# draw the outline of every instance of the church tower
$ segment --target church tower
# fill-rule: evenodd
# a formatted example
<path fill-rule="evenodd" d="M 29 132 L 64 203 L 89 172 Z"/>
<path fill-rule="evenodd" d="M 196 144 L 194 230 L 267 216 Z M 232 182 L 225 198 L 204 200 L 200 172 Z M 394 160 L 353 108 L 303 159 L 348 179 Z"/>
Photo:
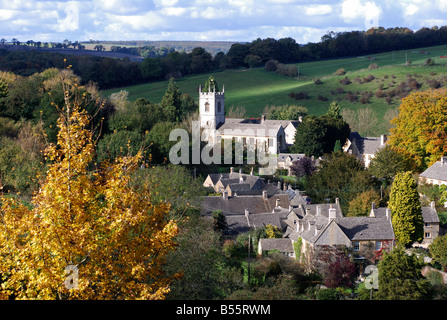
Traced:
<path fill-rule="evenodd" d="M 200 122 L 201 128 L 205 128 L 214 130 L 220 127 L 225 121 L 225 104 L 224 87 L 222 91 L 223 92 L 219 92 L 217 85 L 214 79 L 210 77 L 205 85 L 205 89 L 200 86 L 199 91 L 199 106 Z"/>

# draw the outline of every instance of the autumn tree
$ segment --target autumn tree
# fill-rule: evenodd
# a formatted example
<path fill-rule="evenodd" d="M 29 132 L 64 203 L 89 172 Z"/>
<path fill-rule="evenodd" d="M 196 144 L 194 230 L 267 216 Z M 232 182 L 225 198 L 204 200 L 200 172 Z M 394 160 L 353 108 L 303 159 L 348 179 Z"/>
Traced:
<path fill-rule="evenodd" d="M 174 237 L 178 231 L 176 221 L 167 219 L 169 203 L 152 204 L 149 184 L 137 188 L 132 178 L 139 165 L 142 156 L 140 151 L 134 156 L 120 157 L 110 163 L 94 164 L 96 140 L 89 125 L 92 119 L 82 107 L 83 97 L 77 94 L 78 84 L 71 78 L 63 77 L 61 81 L 64 89 L 64 108 L 56 107 L 59 111 L 57 143 L 49 146 L 45 153 L 48 163 L 48 170 L 38 193 L 33 197 L 31 206 L 26 206 L 10 197 L 1 197 L 0 222 L 0 253 L 2 257 L 0 272 L 3 280 L 0 290 L 1 298 L 14 297 L 20 299 L 163 299 L 169 291 L 169 283 L 178 275 L 166 276 L 163 271 L 166 255 L 175 248 Z"/>
<path fill-rule="evenodd" d="M 392 218 L 392 222 L 396 238 L 399 243 L 405 246 L 417 241 L 418 242 L 422 240 L 423 236 L 423 226 L 422 211 L 416 182 L 412 176 L 412 172 L 408 171 L 396 174 L 390 193 L 390 198 L 388 206 L 391 210 Z"/>
<path fill-rule="evenodd" d="M 373 189 L 370 189 L 357 195 L 357 197 L 350 201 L 347 216 L 369 216 L 372 206 L 372 202 L 379 206 L 380 200 L 380 196 L 377 191 Z"/>
<path fill-rule="evenodd" d="M 408 154 L 414 161 L 417 168 L 421 171 L 437 161 L 442 156 L 447 154 L 447 129 L 445 125 L 447 118 L 447 89 L 439 89 L 420 92 L 413 92 L 403 99 L 399 109 L 399 115 L 391 121 L 396 127 L 391 129 L 391 135 L 388 143 L 404 154 Z"/>

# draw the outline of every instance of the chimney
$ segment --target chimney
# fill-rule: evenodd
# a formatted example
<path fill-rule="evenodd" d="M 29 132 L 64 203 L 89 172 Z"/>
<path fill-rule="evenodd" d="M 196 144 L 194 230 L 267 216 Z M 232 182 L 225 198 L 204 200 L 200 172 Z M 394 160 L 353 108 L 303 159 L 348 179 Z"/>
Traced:
<path fill-rule="evenodd" d="M 372 209 L 376 209 L 375 201 L 374 203 L 373 201 L 371 207 L 372 205 Z"/>
<path fill-rule="evenodd" d="M 281 189 L 281 182 L 279 181 L 278 180 L 277 187 L 280 191 Z"/>
<path fill-rule="evenodd" d="M 386 208 L 386 217 L 389 221 L 391 218 L 391 210 L 388 208 Z"/>
<path fill-rule="evenodd" d="M 303 121 L 303 117 L 301 116 L 299 116 L 298 120 L 301 124 Z"/>
<path fill-rule="evenodd" d="M 264 200 L 267 200 L 268 199 L 268 195 L 266 190 L 263 190 L 262 192 L 262 196 Z"/>
<path fill-rule="evenodd" d="M 261 117 L 261 122 L 262 124 L 265 120 L 265 114 L 262 114 Z"/>
<path fill-rule="evenodd" d="M 224 200 L 228 200 L 228 193 L 225 189 L 225 191 L 223 191 L 223 198 Z"/>
<path fill-rule="evenodd" d="M 338 207 L 340 203 L 339 202 L 339 198 L 337 198 L 335 199 L 335 203 Z"/>
<path fill-rule="evenodd" d="M 232 167 L 230 167 L 230 173 L 233 173 L 234 172 L 234 168 Z"/>
<path fill-rule="evenodd" d="M 316 213 L 317 215 L 321 215 L 321 209 L 322 209 L 321 205 L 318 205 L 316 208 Z"/>
<path fill-rule="evenodd" d="M 442 165 L 447 164 L 447 157 L 443 156 L 442 158 L 441 156 L 441 166 L 444 166 Z"/>
<path fill-rule="evenodd" d="M 306 208 L 305 211 L 305 215 L 311 214 L 310 213 L 310 208 Z"/>
<path fill-rule="evenodd" d="M 329 210 L 329 222 L 335 219 L 336 219 L 336 209 L 331 207 Z"/>
<path fill-rule="evenodd" d="M 288 186 L 289 191 L 290 190 L 292 190 L 292 187 L 290 183 Z"/>
<path fill-rule="evenodd" d="M 253 172 L 254 168 L 252 167 L 250 171 L 250 175 L 253 175 Z"/>
<path fill-rule="evenodd" d="M 288 190 L 287 189 L 287 185 L 288 187 L 287 183 L 284 183 L 283 188 L 284 191 Z"/>
<path fill-rule="evenodd" d="M 430 205 L 431 209 L 435 210 L 436 208 L 436 206 L 435 201 L 431 201 Z"/>
<path fill-rule="evenodd" d="M 249 215 L 249 210 L 247 209 L 245 209 L 245 216 L 248 217 Z"/>
<path fill-rule="evenodd" d="M 239 171 L 239 175 L 242 175 L 242 168 L 240 168 Z"/>
<path fill-rule="evenodd" d="M 381 135 L 381 146 L 385 145 L 385 144 L 387 140 L 387 136 L 385 135 Z"/>

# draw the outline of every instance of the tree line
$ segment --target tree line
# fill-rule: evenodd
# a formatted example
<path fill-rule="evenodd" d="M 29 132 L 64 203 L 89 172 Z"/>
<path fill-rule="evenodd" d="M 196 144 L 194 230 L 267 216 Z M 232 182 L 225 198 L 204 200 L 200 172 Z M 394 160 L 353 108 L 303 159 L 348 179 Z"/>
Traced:
<path fill-rule="evenodd" d="M 83 84 L 93 81 L 97 83 L 100 89 L 130 85 L 150 81 L 156 81 L 225 69 L 257 67 L 265 66 L 267 62 L 273 60 L 283 64 L 362 55 L 395 50 L 402 50 L 427 46 L 441 45 L 447 42 L 447 26 L 423 28 L 415 32 L 407 28 L 372 28 L 366 31 L 330 32 L 323 36 L 319 42 L 301 45 L 290 37 L 277 40 L 272 38 L 258 39 L 248 43 L 234 43 L 226 54 L 221 51 L 213 56 L 202 47 L 194 48 L 191 52 L 167 50 L 156 52 L 150 48 L 132 49 L 115 46 L 113 49 L 118 52 L 134 52 L 149 56 L 140 63 L 124 59 L 76 55 L 67 56 L 56 53 L 36 51 L 17 52 L 0 49 L 0 70 L 13 72 L 20 75 L 30 75 L 36 72 L 41 72 L 48 68 L 53 67 L 62 68 L 61 64 L 64 58 L 68 59 L 75 73 L 80 76 Z"/>

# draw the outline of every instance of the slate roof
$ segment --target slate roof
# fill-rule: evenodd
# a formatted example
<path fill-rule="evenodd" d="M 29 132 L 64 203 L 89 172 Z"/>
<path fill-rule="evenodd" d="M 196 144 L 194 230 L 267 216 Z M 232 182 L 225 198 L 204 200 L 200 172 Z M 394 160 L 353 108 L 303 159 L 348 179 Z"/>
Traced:
<path fill-rule="evenodd" d="M 439 217 L 436 210 L 431 207 L 422 207 L 422 214 L 424 223 L 438 223 L 440 222 Z"/>
<path fill-rule="evenodd" d="M 344 217 L 341 211 L 339 204 L 323 204 L 303 205 L 293 210 L 285 221 L 288 225 L 290 229 L 286 231 L 289 237 L 301 237 L 311 243 L 315 243 L 333 222 L 338 226 L 332 226 L 333 241 L 340 243 L 346 242 L 346 236 L 350 241 L 369 240 L 390 240 L 394 239 L 394 233 L 391 220 L 386 217 L 386 208 L 374 208 L 375 217 Z M 335 219 L 329 220 L 329 209 L 331 206 L 336 209 Z M 299 218 L 296 225 L 292 224 L 290 220 Z"/>
<path fill-rule="evenodd" d="M 272 129 L 273 130 L 278 130 L 280 127 L 285 128 L 292 122 L 289 120 L 266 120 L 262 121 L 261 119 L 248 119 L 230 118 L 226 118 L 224 123 L 218 128 L 219 134 L 225 134 L 224 130 L 236 130 L 238 129 L 243 130 L 247 130 L 247 134 L 244 133 L 244 135 L 250 136 L 250 129 L 255 136 L 258 132 L 255 130 L 261 129 L 266 130 L 264 136 L 269 134 L 268 130 Z"/>
<path fill-rule="evenodd" d="M 391 221 L 385 217 L 380 218 L 368 217 L 344 217 L 336 220 L 336 222 L 351 241 L 370 240 L 391 240 L 395 238 L 394 233 L 392 226 Z"/>
<path fill-rule="evenodd" d="M 381 137 L 361 137 L 358 132 L 351 132 L 349 138 L 350 141 L 355 142 L 359 152 L 362 154 L 375 154 L 377 151 L 385 146 L 381 144 Z"/>
<path fill-rule="evenodd" d="M 420 175 L 420 177 L 445 181 L 447 181 L 447 163 L 443 163 L 442 161 L 437 161 L 427 169 L 423 172 Z"/>
<path fill-rule="evenodd" d="M 215 210 L 221 210 L 226 215 L 232 215 L 245 214 L 246 208 L 251 213 L 268 213 L 272 212 L 276 205 L 276 200 L 279 199 L 280 201 L 279 205 L 284 208 L 289 208 L 289 198 L 287 194 L 276 194 L 265 200 L 262 195 L 242 196 L 228 197 L 228 200 L 224 200 L 222 196 L 212 196 L 204 197 L 202 203 L 202 214 L 209 214 Z"/>

